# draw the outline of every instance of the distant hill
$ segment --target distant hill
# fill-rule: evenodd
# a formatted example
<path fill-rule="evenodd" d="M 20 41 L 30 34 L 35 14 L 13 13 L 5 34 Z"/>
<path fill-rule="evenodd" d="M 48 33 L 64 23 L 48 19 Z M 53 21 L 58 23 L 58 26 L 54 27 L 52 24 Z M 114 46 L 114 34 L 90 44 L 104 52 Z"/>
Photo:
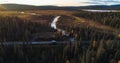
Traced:
<path fill-rule="evenodd" d="M 87 9 L 112 9 L 116 10 L 120 9 L 120 5 L 114 5 L 108 6 L 102 5 L 88 6 L 81 6 L 71 7 L 73 6 L 69 7 L 65 7 L 51 6 L 35 6 L 29 5 L 15 4 L 0 4 L 0 10 L 5 10 L 3 9 L 12 10 L 42 10 L 40 9 L 45 10 L 74 10 Z"/>
<path fill-rule="evenodd" d="M 97 5 L 93 6 L 85 6 L 80 8 L 85 9 L 97 9 L 106 10 L 110 10 L 108 9 L 113 10 L 120 10 L 120 5 L 109 5 L 111 6 L 103 5 Z"/>
<path fill-rule="evenodd" d="M 68 7 L 64 7 L 50 6 L 37 6 L 27 5 L 13 4 L 1 4 L 0 6 L 4 6 L 7 10 L 71 10 L 73 9 Z M 74 10 L 75 10 L 75 9 L 74 8 Z"/>
<path fill-rule="evenodd" d="M 3 11 L 7 9 L 3 6 L 1 4 L 0 6 L 0 10 L 4 10 Z"/>

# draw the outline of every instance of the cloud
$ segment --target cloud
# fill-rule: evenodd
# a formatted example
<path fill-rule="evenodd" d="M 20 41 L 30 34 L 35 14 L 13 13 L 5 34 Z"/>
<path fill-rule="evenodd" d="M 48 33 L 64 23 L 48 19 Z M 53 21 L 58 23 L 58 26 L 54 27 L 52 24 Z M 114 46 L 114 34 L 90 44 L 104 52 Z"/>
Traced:
<path fill-rule="evenodd" d="M 85 6 L 90 4 L 85 3 L 73 2 L 66 2 L 62 3 L 58 3 L 58 6 Z"/>
<path fill-rule="evenodd" d="M 116 0 L 118 1 L 112 0 L 94 0 L 87 2 L 82 2 L 85 3 L 92 5 L 111 5 L 120 4 L 120 1 Z"/>
<path fill-rule="evenodd" d="M 23 4 L 37 5 L 51 5 L 64 6 L 82 6 L 95 5 L 109 5 L 120 4 L 120 0 L 0 0 L 0 4 L 5 3 L 10 3 Z"/>
<path fill-rule="evenodd" d="M 84 2 L 82 3 L 93 4 L 101 4 L 101 2 Z"/>

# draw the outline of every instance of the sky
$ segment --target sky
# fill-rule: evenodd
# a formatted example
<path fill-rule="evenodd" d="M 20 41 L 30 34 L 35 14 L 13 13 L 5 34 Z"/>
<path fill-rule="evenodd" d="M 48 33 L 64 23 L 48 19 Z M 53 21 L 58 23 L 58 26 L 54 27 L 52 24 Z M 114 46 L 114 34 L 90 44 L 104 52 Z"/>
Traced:
<path fill-rule="evenodd" d="M 21 4 L 34 5 L 39 6 L 44 5 L 48 5 L 61 6 L 82 6 L 95 5 L 111 5 L 120 4 L 120 0 L 0 0 L 0 4 L 8 4 L 6 3 L 11 4 Z"/>

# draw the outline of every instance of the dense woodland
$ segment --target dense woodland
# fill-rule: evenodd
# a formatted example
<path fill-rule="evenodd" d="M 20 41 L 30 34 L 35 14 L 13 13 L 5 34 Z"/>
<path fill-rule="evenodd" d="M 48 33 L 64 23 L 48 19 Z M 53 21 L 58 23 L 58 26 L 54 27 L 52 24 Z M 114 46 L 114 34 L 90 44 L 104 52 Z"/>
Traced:
<path fill-rule="evenodd" d="M 55 30 L 50 27 L 50 23 L 49 26 L 47 23 L 46 25 L 41 22 L 27 21 L 29 20 L 20 19 L 19 17 L 15 16 L 0 16 L 0 38 L 1 36 L 0 40 L 3 41 L 30 41 L 30 39 L 31 39 L 36 36 L 32 36 L 38 33 L 43 33 L 44 31 L 44 33 L 51 32 L 56 35 L 56 39 L 55 37 L 56 40 L 62 39 L 63 35 L 62 37 L 61 33 L 57 33 L 57 35 L 54 33 L 56 33 Z M 74 26 L 66 26 L 65 28 L 64 24 L 60 26 L 62 27 L 61 28 L 65 29 L 68 33 L 70 35 L 76 37 L 76 39 L 81 40 L 92 40 L 90 39 L 94 40 L 93 39 L 97 40 L 106 39 L 106 40 L 110 39 L 114 40 L 116 37 L 113 35 L 109 33 L 105 33 L 97 31 L 95 29 L 87 27 L 88 28 L 82 28 L 78 26 L 72 27 Z M 43 35 L 45 34 L 41 34 Z"/>
<path fill-rule="evenodd" d="M 115 41 L 110 41 L 112 40 L 104 41 L 102 40 L 98 42 L 94 41 L 91 41 L 90 44 L 82 44 L 82 41 L 76 41 L 75 46 L 72 46 L 70 43 L 66 44 L 57 44 L 51 45 L 53 44 L 49 45 L 11 45 L 13 46 L 9 45 L 1 45 L 0 48 L 0 63 L 9 63 L 7 62 L 12 63 L 68 63 L 66 62 L 75 63 L 118 63 L 118 62 L 120 59 L 120 43 Z"/>
<path fill-rule="evenodd" d="M 69 35 L 69 37 L 73 37 L 75 38 L 75 42 L 73 45 L 69 40 L 65 42 L 68 44 L 59 44 L 41 45 L 24 45 L 26 44 L 20 45 L 5 45 L 1 44 L 0 49 L 0 63 L 69 63 L 67 62 L 72 63 L 118 63 L 118 62 L 120 59 L 120 43 L 117 38 L 113 34 L 100 32 L 95 29 L 88 27 L 82 28 L 84 27 L 74 26 L 64 26 L 62 23 L 60 27 L 61 28 L 65 30 L 66 30 Z M 68 37 L 64 36 L 59 32 L 59 33 L 50 27 L 49 22 L 47 25 L 29 20 L 18 18 L 20 17 L 14 16 L 0 16 L 0 40 L 1 42 L 12 41 L 18 41 L 29 42 L 34 36 L 33 35 L 37 33 L 43 33 L 51 32 L 55 33 L 55 37 L 53 38 L 60 39 L 68 39 Z M 83 13 L 74 15 L 85 18 L 94 20 L 106 25 L 120 29 L 119 28 L 119 14 L 117 13 L 101 13 L 99 14 L 95 13 L 91 13 L 85 14 L 87 13 Z M 106 20 L 101 19 L 99 18 L 103 18 Z M 86 43 L 85 42 L 85 41 L 90 41 Z M 104 14 L 104 18 L 103 16 Z M 72 21 L 72 18 L 71 19 Z"/>
<path fill-rule="evenodd" d="M 73 14 L 76 16 L 85 18 L 91 20 L 96 21 L 105 25 L 108 25 L 112 27 L 120 29 L 120 24 L 119 26 L 120 22 L 119 19 L 120 21 L 120 13 L 118 12 L 113 13 L 115 12 L 106 12 L 102 13 L 101 11 L 101 13 L 97 12 L 81 12 L 77 14 Z"/>
<path fill-rule="evenodd" d="M 21 19 L 16 16 L 0 16 L 0 41 L 27 41 L 31 39 L 32 38 L 32 34 L 44 32 L 51 32 L 53 30 L 50 26 L 46 24 L 47 25 L 40 24 L 42 23 L 34 22 L 30 21 Z"/>

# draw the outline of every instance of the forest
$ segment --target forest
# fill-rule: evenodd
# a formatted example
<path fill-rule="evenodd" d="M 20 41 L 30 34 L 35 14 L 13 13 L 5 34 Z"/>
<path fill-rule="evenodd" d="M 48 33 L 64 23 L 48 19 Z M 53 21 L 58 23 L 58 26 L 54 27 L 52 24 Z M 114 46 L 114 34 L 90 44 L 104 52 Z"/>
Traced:
<path fill-rule="evenodd" d="M 64 17 L 65 18 L 60 18 L 59 22 L 57 23 L 59 28 L 63 29 L 67 32 L 69 36 L 65 36 L 61 34 L 63 33 L 57 31 L 50 27 L 50 24 L 54 16 L 52 15 L 47 15 L 35 16 L 31 16 L 35 19 L 30 18 L 29 21 L 27 18 L 25 19 L 15 15 L 16 16 L 4 16 L 0 15 L 0 43 L 1 41 L 0 48 L 0 63 L 119 63 L 120 61 L 120 40 L 119 42 L 120 37 L 115 35 L 111 33 L 105 32 L 101 32 L 105 30 L 103 29 L 99 29 L 94 27 L 86 26 L 88 25 L 83 26 L 78 24 L 79 22 L 76 18 L 72 17 L 74 16 L 81 18 L 83 18 L 89 21 L 91 21 L 99 23 L 103 25 L 110 26 L 108 27 L 114 28 L 118 30 L 120 29 L 120 23 L 119 18 L 120 13 L 100 13 L 82 12 L 78 12 L 76 13 L 72 13 L 72 16 L 70 15 L 60 15 Z M 38 35 L 43 36 L 33 41 L 45 41 L 53 40 L 60 41 L 64 41 L 67 43 L 59 44 L 54 43 L 52 44 L 41 45 L 35 44 L 37 45 L 27 44 L 19 45 L 15 44 L 11 45 L 5 45 L 1 43 L 6 42 L 20 42 L 18 41 L 26 42 L 30 42 L 34 37 L 39 36 Z M 73 45 L 69 40 L 69 37 L 74 37 L 75 41 Z M 50 36 L 48 35 L 53 33 L 54 37 Z M 45 33 L 46 34 L 49 33 L 46 37 Z M 40 19 L 39 20 L 39 21 L 36 20 Z"/>

